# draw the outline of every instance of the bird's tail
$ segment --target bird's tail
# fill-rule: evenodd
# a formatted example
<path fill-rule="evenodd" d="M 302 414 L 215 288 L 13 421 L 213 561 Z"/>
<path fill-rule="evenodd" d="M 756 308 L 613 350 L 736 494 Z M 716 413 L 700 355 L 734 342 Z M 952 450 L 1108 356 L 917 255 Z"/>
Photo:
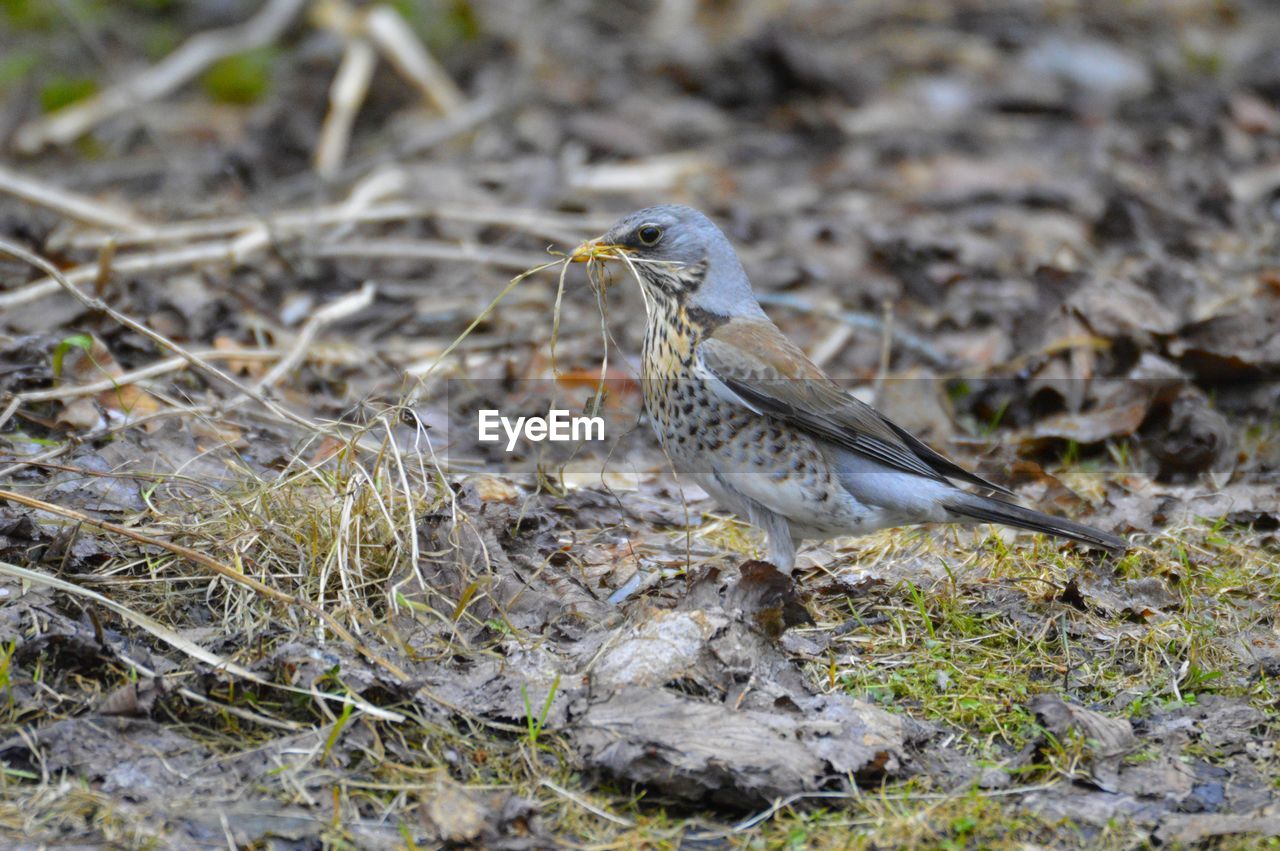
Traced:
<path fill-rule="evenodd" d="M 1069 539 L 1116 554 L 1123 552 L 1128 548 L 1128 542 L 1119 537 L 1070 520 L 1041 513 L 1006 501 L 965 492 L 945 504 L 947 510 L 958 516 L 984 522 L 996 523 L 1048 534 Z"/>

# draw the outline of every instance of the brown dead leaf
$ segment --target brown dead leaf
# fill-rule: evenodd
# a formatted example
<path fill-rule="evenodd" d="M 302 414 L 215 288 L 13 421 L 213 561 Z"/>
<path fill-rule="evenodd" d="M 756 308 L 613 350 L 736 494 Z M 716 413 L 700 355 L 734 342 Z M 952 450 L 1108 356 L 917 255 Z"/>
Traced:
<path fill-rule="evenodd" d="M 270 367 L 269 363 L 262 360 L 232 357 L 224 359 L 224 364 L 227 371 L 234 375 L 257 379 L 265 375 Z M 233 351 L 245 348 L 244 344 L 225 334 L 214 337 L 213 344 L 214 348 L 219 351 Z"/>
<path fill-rule="evenodd" d="M 1110 792 L 1117 792 L 1120 762 L 1137 747 L 1138 741 L 1129 722 L 1125 719 L 1113 718 L 1077 705 L 1067 703 L 1057 694 L 1045 693 L 1032 698 L 1030 707 L 1046 730 L 1061 740 L 1074 733 L 1083 736 L 1089 757 L 1091 778 L 1100 789 Z"/>
<path fill-rule="evenodd" d="M 58 422 L 78 430 L 88 430 L 104 425 L 102 414 L 118 415 L 127 421 L 136 419 L 160 411 L 160 402 L 150 394 L 135 385 L 117 385 L 93 397 L 83 397 L 69 401 L 57 418 Z M 61 386 L 72 387 L 83 386 L 121 377 L 125 372 L 104 344 L 96 338 L 77 335 L 74 345 L 65 340 L 55 352 L 54 362 Z M 89 345 L 80 345 L 87 340 Z"/>
<path fill-rule="evenodd" d="M 197 442 L 197 446 L 202 450 L 218 447 L 225 447 L 241 449 L 249 445 L 241 429 L 231 423 L 217 422 L 202 418 L 194 418 L 189 421 L 190 432 Z"/>
<path fill-rule="evenodd" d="M 1110 577 L 1097 577 L 1087 576 L 1071 580 L 1063 594 L 1064 599 L 1073 600 L 1076 605 L 1086 605 L 1111 616 L 1125 616 L 1137 622 L 1145 622 L 1181 606 L 1182 600 L 1169 586 L 1167 581 L 1159 576 L 1150 576 L 1132 580 L 1120 580 Z"/>
<path fill-rule="evenodd" d="M 1170 343 L 1169 352 L 1186 368 L 1202 379 L 1218 379 L 1273 375 L 1280 373 L 1280 299 L 1264 293 L 1243 313 L 1218 315 L 1187 327 L 1178 338 Z"/>
<path fill-rule="evenodd" d="M 309 459 L 309 463 L 313 465 L 318 465 L 332 458 L 346 446 L 344 442 L 328 435 L 320 440 Z"/>
<path fill-rule="evenodd" d="M 1003 468 L 1004 472 L 1004 484 L 1017 492 L 1030 503 L 1046 509 L 1053 509 L 1066 513 L 1077 513 L 1087 508 L 1088 503 L 1064 484 L 1060 479 L 1048 473 L 1034 460 L 1020 459 Z"/>
<path fill-rule="evenodd" d="M 1100 277 L 1091 280 L 1069 297 L 1066 306 L 1084 322 L 1092 332 L 1106 339 L 1129 337 L 1142 338 L 1150 334 L 1170 334 L 1177 330 L 1179 317 L 1151 293 L 1127 278 L 1105 279 Z"/>
<path fill-rule="evenodd" d="M 765 634 L 775 639 L 792 626 L 814 623 L 812 617 L 798 597 L 796 584 L 770 563 L 758 561 L 748 561 L 739 567 L 740 580 L 729 587 L 723 602 L 729 610 L 740 612 Z"/>
<path fill-rule="evenodd" d="M 610 369 L 606 372 L 604 384 L 604 401 L 607 408 L 623 408 L 626 400 L 635 396 L 639 389 L 638 382 L 631 376 L 621 370 Z M 562 372 L 556 376 L 556 383 L 567 388 L 579 388 L 590 392 L 582 399 L 586 403 L 600 386 L 600 371 L 596 369 L 578 369 Z"/>
<path fill-rule="evenodd" d="M 163 679 L 156 677 L 126 684 L 107 695 L 99 705 L 98 712 L 103 715 L 111 715 L 137 717 L 149 716 L 157 699 L 166 692 Z"/>
<path fill-rule="evenodd" d="M 57 422 L 74 430 L 88 432 L 104 427 L 106 423 L 95 399 L 91 397 L 83 397 L 69 401 L 63 408 L 56 418 Z"/>
<path fill-rule="evenodd" d="M 1145 399 L 1140 399 L 1131 404 L 1083 413 L 1064 413 L 1049 417 L 1037 423 L 1026 440 L 1034 444 L 1047 440 L 1069 440 L 1084 445 L 1099 443 L 1111 438 L 1130 435 L 1137 431 L 1146 416 L 1149 402 Z"/>

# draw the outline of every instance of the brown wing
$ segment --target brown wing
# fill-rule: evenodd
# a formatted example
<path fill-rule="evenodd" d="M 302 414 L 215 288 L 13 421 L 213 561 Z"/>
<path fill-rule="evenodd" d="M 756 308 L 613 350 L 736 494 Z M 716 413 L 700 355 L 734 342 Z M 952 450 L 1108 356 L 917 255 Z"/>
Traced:
<path fill-rule="evenodd" d="M 932 449 L 864 403 L 852 397 L 837 386 L 769 321 L 733 320 L 718 327 L 699 346 L 699 360 L 704 369 L 740 401 L 755 410 L 786 420 L 789 424 L 823 440 L 870 457 L 899 470 L 936 479 L 952 478 L 1002 493 L 1011 492 L 968 471 Z"/>

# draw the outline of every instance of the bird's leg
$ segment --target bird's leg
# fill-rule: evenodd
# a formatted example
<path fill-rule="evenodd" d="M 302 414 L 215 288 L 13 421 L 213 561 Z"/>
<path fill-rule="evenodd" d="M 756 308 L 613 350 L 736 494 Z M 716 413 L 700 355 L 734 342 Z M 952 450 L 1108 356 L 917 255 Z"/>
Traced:
<path fill-rule="evenodd" d="M 766 547 L 767 559 L 783 576 L 790 576 L 794 568 L 797 542 L 792 534 L 789 522 L 785 517 L 765 507 L 730 490 L 740 501 L 738 509 L 750 523 L 763 531 L 766 537 Z M 723 480 L 717 477 L 716 482 L 723 485 Z"/>
<path fill-rule="evenodd" d="M 794 571 L 797 543 L 793 538 L 784 520 L 783 521 L 766 529 L 768 561 L 774 565 L 781 574 L 789 576 Z"/>

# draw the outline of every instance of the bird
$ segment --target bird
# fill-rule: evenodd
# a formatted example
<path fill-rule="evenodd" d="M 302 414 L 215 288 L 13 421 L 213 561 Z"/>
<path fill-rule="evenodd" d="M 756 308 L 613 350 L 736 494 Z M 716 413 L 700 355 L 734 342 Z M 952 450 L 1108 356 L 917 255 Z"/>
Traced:
<path fill-rule="evenodd" d="M 651 206 L 624 216 L 599 237 L 580 244 L 568 257 L 574 262 L 622 262 L 638 278 L 646 312 L 640 379 L 646 416 L 677 473 L 691 477 L 723 508 L 741 517 L 766 535 L 766 557 L 782 574 L 793 574 L 798 546 L 805 541 L 866 534 L 886 528 L 931 523 L 995 523 L 1053 535 L 1116 554 L 1128 548 L 1124 539 L 1089 526 L 1017 505 L 1014 493 L 973 473 L 933 449 L 870 406 L 845 392 L 772 322 L 759 303 L 735 249 L 723 232 L 702 212 L 684 205 Z"/>

